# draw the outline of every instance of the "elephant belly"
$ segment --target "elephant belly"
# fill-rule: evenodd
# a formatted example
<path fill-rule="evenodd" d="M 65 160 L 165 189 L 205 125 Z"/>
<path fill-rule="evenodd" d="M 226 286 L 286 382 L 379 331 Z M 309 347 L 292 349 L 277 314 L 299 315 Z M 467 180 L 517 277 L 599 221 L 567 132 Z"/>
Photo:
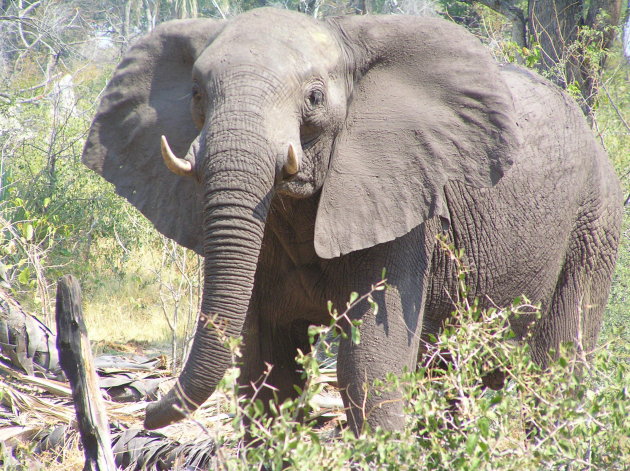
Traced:
<path fill-rule="evenodd" d="M 568 198 L 564 200 L 548 198 L 542 190 L 533 185 L 528 188 L 527 179 L 519 181 L 522 202 L 515 201 L 514 193 L 516 185 L 508 178 L 492 189 L 473 189 L 457 182 L 447 185 L 447 194 L 451 218 L 450 237 L 456 248 L 464 248 L 464 260 L 467 270 L 466 282 L 469 288 L 471 298 L 478 298 L 484 307 L 507 307 L 518 297 L 524 296 L 533 303 L 541 303 L 543 314 L 549 305 L 570 246 L 576 211 L 576 198 Z M 457 294 L 457 268 L 449 255 L 437 245 L 432 260 L 432 270 L 425 307 L 423 335 L 435 334 L 453 310 L 453 301 Z M 524 336 L 527 326 L 534 320 L 533 316 L 524 316 L 512 323 L 518 337 Z"/>

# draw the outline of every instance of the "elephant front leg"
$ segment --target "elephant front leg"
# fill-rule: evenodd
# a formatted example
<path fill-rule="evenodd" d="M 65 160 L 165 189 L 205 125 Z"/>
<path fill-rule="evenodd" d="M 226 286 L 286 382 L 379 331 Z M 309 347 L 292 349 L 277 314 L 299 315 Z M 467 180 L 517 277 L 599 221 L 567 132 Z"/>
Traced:
<path fill-rule="evenodd" d="M 260 316 L 249 323 L 244 347 L 239 379 L 240 393 L 250 399 L 260 399 L 269 413 L 269 402 L 279 404 L 289 398 L 297 397 L 296 387 L 303 388 L 305 382 L 295 358 L 299 349 L 306 353 L 310 350 L 307 332 L 309 322 L 298 319 L 292 322 L 280 323 L 274 322 L 263 316 Z"/>
<path fill-rule="evenodd" d="M 340 341 L 337 367 L 338 371 L 338 380 L 347 412 L 348 422 L 354 433 L 358 435 L 368 428 L 380 427 L 387 430 L 403 429 L 404 423 L 402 393 L 386 383 L 386 378 L 389 374 L 400 375 L 406 370 L 413 370 L 416 366 L 421 330 L 425 288 L 424 279 L 418 271 L 414 270 L 415 274 L 410 274 L 408 268 L 404 268 L 398 273 L 388 269 L 388 286 L 386 290 L 374 294 L 374 299 L 378 305 L 378 313 L 374 311 L 366 301 L 350 310 L 349 316 L 353 319 L 360 319 L 360 343 L 354 344 L 350 335 Z M 374 381 L 385 381 L 385 386 L 374 387 Z M 346 331 L 351 328 L 346 324 Z"/>

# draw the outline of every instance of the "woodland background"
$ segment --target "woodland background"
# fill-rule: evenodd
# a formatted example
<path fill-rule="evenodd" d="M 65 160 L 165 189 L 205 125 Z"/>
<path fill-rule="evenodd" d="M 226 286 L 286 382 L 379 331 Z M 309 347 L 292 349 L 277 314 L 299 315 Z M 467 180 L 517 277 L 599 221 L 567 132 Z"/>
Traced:
<path fill-rule="evenodd" d="M 630 71 L 630 25 L 623 34 L 629 7 L 616 0 L 491 0 L 481 1 L 427 0 L 290 0 L 274 2 L 262 0 L 1 0 L 0 5 L 0 288 L 12 295 L 50 327 L 54 326 L 54 283 L 61 274 L 73 273 L 82 282 L 86 323 L 96 352 L 144 351 L 168 353 L 176 372 L 186 354 L 200 299 L 201 258 L 159 235 L 135 209 L 114 194 L 112 186 L 80 164 L 84 139 L 100 95 L 121 56 L 133 41 L 164 21 L 176 18 L 199 17 L 228 18 L 246 10 L 266 5 L 297 10 L 316 17 L 340 14 L 399 13 L 443 16 L 465 26 L 484 41 L 498 59 L 530 66 L 569 91 L 586 113 L 596 135 L 607 150 L 624 188 L 626 214 L 620 256 L 601 341 L 603 351 L 622 365 L 628 365 L 630 349 Z"/>

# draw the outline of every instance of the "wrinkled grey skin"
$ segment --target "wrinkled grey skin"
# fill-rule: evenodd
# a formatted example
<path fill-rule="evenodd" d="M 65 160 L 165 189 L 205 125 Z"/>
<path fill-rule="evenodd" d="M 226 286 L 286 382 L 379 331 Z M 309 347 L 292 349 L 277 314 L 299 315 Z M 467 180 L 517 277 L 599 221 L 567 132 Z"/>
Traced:
<path fill-rule="evenodd" d="M 267 362 L 274 365 L 268 381 L 276 388 L 279 401 L 295 394 L 293 386 L 302 384 L 294 359 L 297 349 L 308 349 L 307 326 L 328 321 L 326 302 L 344 307 L 350 292 L 366 293 L 385 267 L 390 288 L 376 297 L 381 307 L 375 316 L 365 302 L 350 313 L 362 321 L 360 345 L 341 341 L 337 374 L 352 428 L 358 434 L 365 424 L 393 429 L 403 427 L 402 407 L 396 393 L 364 396 L 363 384 L 415 366 L 421 334 L 436 332 L 453 307 L 448 294 L 455 291 L 454 268 L 435 240 L 441 232 L 466 251 L 472 295 L 501 306 L 522 295 L 542 304 L 542 319 L 528 330 L 535 359 L 544 366 L 549 350 L 564 341 L 578 341 L 586 351 L 595 345 L 608 295 L 620 232 L 621 200 L 618 180 L 576 105 L 563 92 L 527 70 L 495 64 L 478 41 L 461 28 L 441 20 L 398 16 L 337 18 L 323 22 L 289 11 L 261 8 L 225 22 L 205 19 L 165 22 L 128 51 L 105 92 L 86 144 L 83 161 L 110 181 L 165 234 L 205 256 L 205 279 L 201 316 L 192 350 L 175 389 L 147 409 L 146 427 L 161 427 L 182 418 L 181 409 L 195 409 L 212 393 L 231 361 L 216 328 L 230 336 L 245 335 L 240 383 L 245 387 L 260 378 Z M 164 133 L 176 155 L 194 163 L 194 176 L 173 175 L 163 165 L 159 140 Z M 291 144 L 300 166 L 296 175 L 287 172 Z M 531 318 L 513 323 L 519 337 L 526 334 Z"/>

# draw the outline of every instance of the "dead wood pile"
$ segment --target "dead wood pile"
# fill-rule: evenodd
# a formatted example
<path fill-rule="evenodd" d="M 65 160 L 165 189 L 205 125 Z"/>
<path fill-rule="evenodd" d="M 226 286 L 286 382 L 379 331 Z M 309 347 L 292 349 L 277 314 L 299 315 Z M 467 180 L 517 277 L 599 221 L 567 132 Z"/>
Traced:
<path fill-rule="evenodd" d="M 36 318 L 25 312 L 17 301 L 0 287 L 0 467 L 15 469 L 51 469 L 50 463 L 44 463 L 43 457 L 45 453 L 56 457 L 58 461 L 63 460 L 65 451 L 79 444 L 75 414 L 70 389 L 60 368 L 54 333 Z M 190 424 L 169 427 L 169 435 L 142 430 L 142 420 L 146 402 L 156 399 L 161 384 L 169 379 L 165 357 L 150 358 L 139 355 L 124 357 L 103 354 L 94 360 L 109 419 L 114 454 L 117 468 L 127 470 L 214 469 L 216 447 L 213 439 L 206 435 L 199 439 L 199 429 L 190 434 Z M 201 411 L 201 415 L 213 415 L 216 420 L 230 420 L 228 415 L 218 413 L 212 402 Z M 77 460 L 76 469 L 82 469 L 82 463 Z M 72 469 L 61 463 L 59 469 Z"/>

